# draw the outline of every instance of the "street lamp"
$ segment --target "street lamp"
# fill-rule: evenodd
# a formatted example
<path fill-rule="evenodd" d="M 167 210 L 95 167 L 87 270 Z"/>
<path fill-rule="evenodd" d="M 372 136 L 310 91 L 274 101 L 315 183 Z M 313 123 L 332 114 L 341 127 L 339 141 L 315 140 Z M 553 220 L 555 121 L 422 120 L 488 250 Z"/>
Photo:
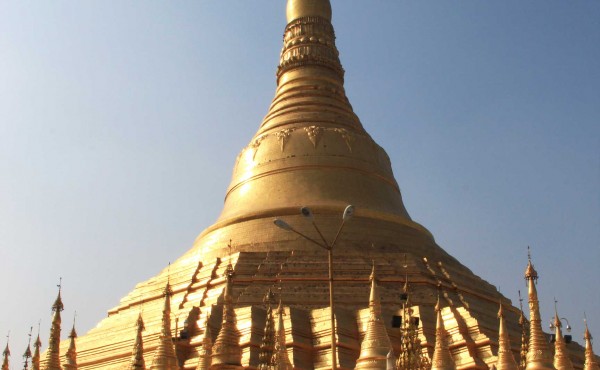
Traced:
<path fill-rule="evenodd" d="M 333 273 L 333 249 L 337 242 L 345 223 L 354 215 L 354 206 L 348 205 L 344 210 L 342 217 L 342 221 L 332 242 L 328 243 L 321 231 L 315 222 L 312 211 L 307 207 L 303 207 L 300 209 L 300 213 L 311 222 L 313 226 L 319 235 L 321 241 L 316 240 L 300 232 L 281 219 L 275 219 L 274 224 L 278 227 L 286 231 L 290 231 L 295 233 L 314 244 L 328 251 L 328 263 L 329 297 L 331 328 L 331 340 L 332 362 L 332 370 L 336 370 L 337 364 L 337 356 L 335 330 L 334 298 Z"/>

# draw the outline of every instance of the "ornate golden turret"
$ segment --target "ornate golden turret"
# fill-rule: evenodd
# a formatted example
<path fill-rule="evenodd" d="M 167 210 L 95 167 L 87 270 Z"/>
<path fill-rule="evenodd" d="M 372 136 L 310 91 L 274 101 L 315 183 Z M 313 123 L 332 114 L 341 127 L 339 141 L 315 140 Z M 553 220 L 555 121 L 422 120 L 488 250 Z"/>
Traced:
<path fill-rule="evenodd" d="M 552 362 L 553 357 L 548 347 L 547 340 L 542 330 L 541 325 L 542 320 L 540 315 L 536 284 L 538 277 L 537 270 L 536 272 L 529 256 L 527 267 L 525 273 L 525 278 L 528 283 L 528 293 L 530 313 L 530 330 L 526 370 L 550 370 L 554 369 Z"/>
<path fill-rule="evenodd" d="M 504 316 L 502 303 L 500 301 L 500 306 L 498 314 L 499 320 L 498 357 L 496 365 L 496 370 L 517 370 L 518 366 L 515 360 L 514 355 L 511 348 L 509 337 L 504 320 Z"/>
<path fill-rule="evenodd" d="M 267 308 L 266 320 L 263 338 L 260 349 L 258 370 L 271 370 L 274 364 L 273 360 L 275 340 L 276 335 L 274 317 L 272 309 L 272 303 L 275 296 L 269 288 L 264 300 Z"/>
<path fill-rule="evenodd" d="M 3 354 L 3 360 L 1 370 L 9 370 L 9 358 L 10 354 L 9 343 L 7 339 L 7 343 L 5 348 L 2 354 Z"/>
<path fill-rule="evenodd" d="M 40 354 L 40 350 L 42 345 L 39 334 L 39 326 L 38 328 L 38 332 L 36 340 L 34 343 L 34 350 L 33 355 L 31 361 L 31 366 L 32 370 L 40 370 L 40 358 L 41 358 Z"/>
<path fill-rule="evenodd" d="M 361 345 L 360 357 L 358 358 L 355 369 L 380 369 L 385 370 L 387 367 L 388 355 L 391 350 L 391 344 L 382 317 L 380 300 L 376 278 L 376 268 L 373 262 L 372 272 L 370 276 L 371 288 L 369 302 L 369 320 L 367 326 L 367 330 Z"/>
<path fill-rule="evenodd" d="M 44 370 L 63 370 L 60 361 L 60 344 L 61 322 L 61 313 L 64 309 L 64 306 L 62 302 L 61 295 L 62 284 L 60 282 L 59 287 L 58 295 L 52 307 L 53 314 L 47 351 L 46 352 L 46 358 Z"/>
<path fill-rule="evenodd" d="M 593 351 L 592 342 L 592 337 L 589 330 L 587 323 L 587 319 L 584 319 L 585 327 L 584 337 L 585 343 L 585 359 L 584 366 L 583 370 L 600 370 L 600 366 L 598 364 L 595 356 Z"/>
<path fill-rule="evenodd" d="M 211 367 L 212 343 L 212 337 L 210 328 L 209 323 L 210 319 L 207 315 L 205 327 L 204 336 L 201 347 L 198 354 L 198 364 L 195 370 L 207 370 Z"/>
<path fill-rule="evenodd" d="M 278 320 L 277 333 L 275 345 L 275 349 L 273 357 L 273 364 L 275 370 L 293 370 L 293 367 L 290 361 L 287 350 L 285 328 L 283 316 L 286 315 L 281 301 L 280 299 L 278 310 Z"/>
<path fill-rule="evenodd" d="M 77 356 L 76 343 L 77 334 L 75 328 L 75 323 L 74 321 L 72 329 L 69 336 L 70 340 L 69 347 L 66 354 L 66 362 L 63 366 L 65 370 L 78 370 L 77 360 Z"/>
<path fill-rule="evenodd" d="M 23 370 L 28 370 L 29 368 L 29 360 L 32 356 L 31 347 L 31 341 L 32 331 L 33 327 L 32 326 L 28 335 L 28 344 L 24 353 L 23 356 L 24 361 L 23 362 Z"/>
<path fill-rule="evenodd" d="M 150 370 L 179 370 L 178 362 L 172 338 L 171 325 L 171 306 L 170 299 L 173 294 L 169 281 L 168 280 L 164 292 L 164 306 L 163 311 L 161 333 L 159 337 L 159 344 L 154 356 Z"/>
<path fill-rule="evenodd" d="M 520 307 L 519 325 L 521 328 L 521 346 L 520 355 L 519 370 L 525 370 L 527 362 L 527 358 L 529 335 L 529 321 L 525 318 L 523 308 L 523 300 L 521 297 L 521 293 L 519 289 L 518 293 L 519 297 Z"/>
<path fill-rule="evenodd" d="M 237 322 L 232 293 L 234 271 L 230 261 L 227 267 L 225 274 L 226 280 L 226 284 L 223 296 L 223 314 L 222 325 L 213 347 L 212 360 L 211 369 L 220 370 L 241 369 L 241 358 L 240 333 L 237 327 Z"/>
<path fill-rule="evenodd" d="M 136 337 L 132 352 L 132 355 L 128 370 L 146 370 L 144 355 L 143 338 L 143 332 L 145 329 L 142 313 L 140 312 L 137 319 L 136 324 Z"/>
<path fill-rule="evenodd" d="M 406 277 L 403 291 L 407 299 L 403 303 L 403 310 L 401 330 L 401 343 L 399 356 L 396 365 L 396 370 L 429 370 L 430 368 L 429 359 L 424 355 L 418 333 L 418 328 L 415 319 L 412 315 L 413 311 L 411 307 L 410 292 L 408 281 L 408 277 Z"/>
<path fill-rule="evenodd" d="M 437 315 L 436 332 L 436 338 L 434 351 L 431 362 L 432 364 L 431 370 L 456 370 L 455 364 L 454 362 L 448 346 L 447 336 L 441 311 L 442 311 L 439 295 L 435 309 Z"/>
<path fill-rule="evenodd" d="M 566 345 L 561 329 L 562 325 L 561 320 L 558 314 L 557 309 L 557 303 L 555 300 L 555 313 L 554 320 L 553 324 L 555 328 L 555 349 L 554 360 L 553 364 L 556 370 L 574 370 L 573 365 L 571 361 L 568 356 Z"/>

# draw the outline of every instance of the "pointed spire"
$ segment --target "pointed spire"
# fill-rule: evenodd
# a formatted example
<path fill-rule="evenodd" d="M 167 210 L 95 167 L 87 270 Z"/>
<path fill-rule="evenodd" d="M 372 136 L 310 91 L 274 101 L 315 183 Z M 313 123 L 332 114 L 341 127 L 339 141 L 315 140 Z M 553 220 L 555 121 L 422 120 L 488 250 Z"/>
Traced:
<path fill-rule="evenodd" d="M 288 354 L 287 350 L 285 329 L 283 315 L 284 317 L 285 313 L 281 300 L 280 299 L 278 310 L 278 320 L 277 333 L 273 358 L 272 363 L 273 361 L 274 370 L 293 370 Z"/>
<path fill-rule="evenodd" d="M 517 370 L 518 366 L 515 360 L 511 347 L 508 333 L 504 319 L 504 316 L 502 303 L 500 300 L 500 306 L 498 314 L 499 322 L 498 356 L 497 357 L 496 370 Z"/>
<path fill-rule="evenodd" d="M 136 337 L 128 370 L 146 370 L 144 355 L 143 338 L 143 332 L 145 329 L 144 321 L 143 320 L 142 313 L 140 310 L 136 323 Z"/>
<path fill-rule="evenodd" d="M 267 308 L 266 321 L 263 338 L 260 349 L 258 370 L 265 370 L 272 369 L 274 364 L 273 362 L 276 332 L 275 331 L 275 324 L 272 306 L 274 295 L 270 288 L 264 299 Z"/>
<path fill-rule="evenodd" d="M 423 353 L 418 331 L 418 319 L 412 316 L 413 311 L 411 307 L 410 292 L 408 281 L 408 276 L 406 276 L 403 292 L 406 298 L 403 304 L 403 309 L 401 329 L 401 341 L 399 355 L 396 365 L 396 370 L 430 370 L 429 359 Z"/>
<path fill-rule="evenodd" d="M 69 336 L 70 341 L 69 343 L 69 347 L 66 354 L 66 362 L 63 366 L 65 370 L 78 370 L 77 360 L 77 356 L 76 343 L 77 334 L 75 328 L 75 319 L 74 317 L 72 329 Z"/>
<path fill-rule="evenodd" d="M 42 344 L 40 338 L 39 331 L 40 333 L 40 325 L 38 322 L 38 332 L 36 340 L 34 343 L 34 350 L 33 355 L 31 361 L 31 366 L 32 370 L 40 370 L 40 357 L 41 359 L 40 351 Z"/>
<path fill-rule="evenodd" d="M 371 287 L 369 303 L 369 320 L 364 338 L 361 344 L 360 356 L 356 364 L 355 369 L 387 369 L 387 360 L 388 354 L 392 348 L 382 317 L 380 300 L 377 283 L 376 272 L 376 267 L 374 263 L 370 277 Z"/>
<path fill-rule="evenodd" d="M 587 319 L 584 317 L 585 329 L 584 335 L 585 345 L 585 360 L 583 370 L 600 370 L 600 366 L 599 366 L 593 351 L 592 342 L 592 337 L 589 330 L 587 323 Z"/>
<path fill-rule="evenodd" d="M 520 305 L 520 309 L 519 324 L 521 328 L 521 346 L 520 355 L 519 370 L 525 370 L 527 362 L 527 358 L 529 335 L 529 321 L 525 318 L 524 314 L 521 294 L 520 289 L 518 292 Z"/>
<path fill-rule="evenodd" d="M 552 361 L 552 355 L 548 347 L 547 341 L 541 327 L 541 317 L 539 309 L 539 303 L 536 286 L 538 275 L 532 263 L 528 247 L 528 264 L 525 273 L 525 278 L 528 284 L 528 293 L 530 313 L 530 330 L 526 370 L 550 370 L 554 369 Z"/>
<path fill-rule="evenodd" d="M 226 284 L 224 291 L 223 316 L 221 328 L 213 346 L 212 361 L 212 370 L 241 368 L 241 358 L 240 333 L 237 327 L 237 321 L 232 293 L 234 271 L 230 261 L 225 272 Z"/>
<path fill-rule="evenodd" d="M 31 327 L 28 336 L 28 344 L 24 353 L 23 356 L 24 361 L 23 362 L 23 370 L 28 370 L 29 368 L 29 360 L 32 356 L 31 347 L 31 340 L 33 327 Z"/>
<path fill-rule="evenodd" d="M 569 359 L 564 338 L 562 334 L 562 323 L 557 311 L 557 302 L 555 299 L 555 314 L 553 323 L 555 328 L 555 351 L 554 360 L 553 364 L 556 370 L 574 370 L 573 365 L 570 359 Z"/>
<path fill-rule="evenodd" d="M 168 279 L 164 292 L 164 303 L 161 332 L 159 338 L 159 343 L 154 356 L 150 370 L 179 370 L 179 367 L 171 332 L 171 307 L 170 300 L 173 293 Z"/>
<path fill-rule="evenodd" d="M 456 370 L 455 364 L 449 350 L 447 338 L 448 335 L 445 329 L 444 323 L 441 311 L 442 311 L 439 294 L 438 292 L 438 297 L 435 309 L 437 317 L 436 326 L 436 338 L 434 351 L 431 362 L 432 364 L 431 370 Z"/>
<path fill-rule="evenodd" d="M 212 351 L 212 337 L 209 323 L 210 321 L 210 316 L 207 315 L 206 320 L 204 335 L 201 348 L 200 347 L 198 358 L 199 356 L 198 366 L 197 364 L 196 370 L 209 370 L 211 366 L 212 358 L 211 359 Z"/>
<path fill-rule="evenodd" d="M 9 358 L 10 354 L 9 343 L 9 334 L 7 337 L 7 343 L 5 348 L 2 354 L 3 354 L 3 360 L 1 370 L 9 370 Z"/>
<path fill-rule="evenodd" d="M 61 296 L 62 284 L 62 277 L 58 286 L 59 289 L 57 297 L 52 306 L 53 313 L 48 344 L 48 348 L 46 352 L 46 357 L 44 370 L 63 370 L 60 361 L 60 345 L 61 323 L 61 313 L 64 309 Z"/>

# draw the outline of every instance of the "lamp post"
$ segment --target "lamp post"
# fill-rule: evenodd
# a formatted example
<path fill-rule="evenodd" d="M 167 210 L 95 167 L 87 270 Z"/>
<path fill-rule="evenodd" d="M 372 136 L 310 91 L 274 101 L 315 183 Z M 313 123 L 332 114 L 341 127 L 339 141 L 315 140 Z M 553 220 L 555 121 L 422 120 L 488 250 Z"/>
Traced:
<path fill-rule="evenodd" d="M 332 362 L 332 370 L 336 370 L 337 366 L 337 352 L 336 347 L 334 303 L 333 268 L 333 249 L 337 242 L 345 223 L 354 215 L 354 206 L 350 205 L 345 207 L 342 216 L 342 221 L 332 242 L 328 243 L 321 231 L 315 222 L 312 212 L 309 207 L 302 207 L 300 211 L 302 215 L 310 221 L 320 237 L 321 241 L 316 240 L 300 232 L 281 219 L 275 219 L 274 224 L 278 227 L 284 230 L 293 232 L 314 244 L 328 251 L 328 269 L 329 291 L 330 319 L 331 323 L 331 340 Z"/>

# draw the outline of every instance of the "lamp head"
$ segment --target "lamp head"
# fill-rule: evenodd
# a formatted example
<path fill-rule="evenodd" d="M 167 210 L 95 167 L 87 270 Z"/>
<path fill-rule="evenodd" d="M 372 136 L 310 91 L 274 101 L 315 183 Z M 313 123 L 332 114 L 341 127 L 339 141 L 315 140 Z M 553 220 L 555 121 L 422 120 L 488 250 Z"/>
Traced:
<path fill-rule="evenodd" d="M 352 205 L 347 205 L 343 213 L 343 221 L 346 221 L 351 218 L 354 214 L 354 206 Z"/>
<path fill-rule="evenodd" d="M 280 219 L 276 219 L 273 221 L 276 226 L 286 231 L 292 231 L 292 227 L 284 221 Z"/>
<path fill-rule="evenodd" d="M 313 214 L 309 207 L 304 206 L 304 207 L 301 208 L 300 211 L 303 216 L 311 220 L 312 222 L 313 218 Z"/>

